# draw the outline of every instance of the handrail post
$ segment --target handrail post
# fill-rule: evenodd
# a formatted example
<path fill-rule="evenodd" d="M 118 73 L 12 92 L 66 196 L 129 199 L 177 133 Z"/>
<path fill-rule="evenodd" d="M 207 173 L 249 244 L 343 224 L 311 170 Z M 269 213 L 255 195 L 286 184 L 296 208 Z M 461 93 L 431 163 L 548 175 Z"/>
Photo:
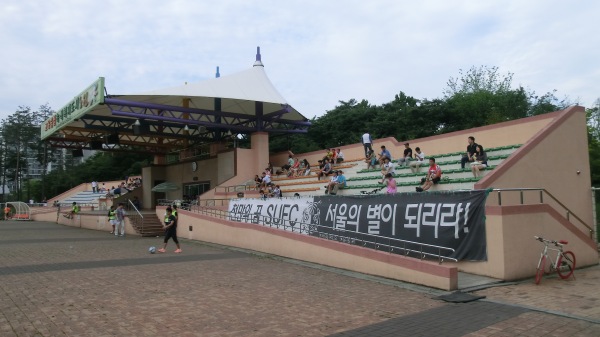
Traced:
<path fill-rule="evenodd" d="M 524 203 L 524 194 L 523 190 L 520 190 L 520 202 L 522 206 Z"/>
<path fill-rule="evenodd" d="M 502 191 L 498 190 L 498 205 L 501 206 L 502 204 L 501 192 Z"/>
<path fill-rule="evenodd" d="M 544 190 L 542 189 L 538 192 L 540 192 L 540 204 L 543 204 L 543 192 Z"/>

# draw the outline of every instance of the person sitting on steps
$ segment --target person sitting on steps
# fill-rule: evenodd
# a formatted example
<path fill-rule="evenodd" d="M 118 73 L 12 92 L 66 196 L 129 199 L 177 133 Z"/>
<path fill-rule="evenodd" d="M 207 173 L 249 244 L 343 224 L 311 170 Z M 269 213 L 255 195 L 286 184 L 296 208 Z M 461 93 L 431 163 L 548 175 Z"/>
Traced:
<path fill-rule="evenodd" d="M 430 158 L 429 163 L 430 165 L 426 177 L 421 179 L 421 186 L 416 188 L 416 192 L 422 192 L 430 189 L 433 185 L 438 183 L 441 179 L 442 173 L 441 167 L 435 163 L 435 158 Z"/>
<path fill-rule="evenodd" d="M 375 169 L 378 162 L 377 161 L 374 151 L 369 151 L 366 157 L 365 161 L 368 165 L 367 166 L 367 170 L 371 169 L 371 168 Z"/>
<path fill-rule="evenodd" d="M 481 170 L 485 170 L 485 169 L 488 165 L 487 161 L 488 157 L 482 146 L 478 144 L 476 147 L 476 151 L 473 157 L 475 161 L 471 163 L 471 169 L 474 177 L 479 177 L 481 173 L 480 172 Z"/>
<path fill-rule="evenodd" d="M 380 165 L 383 165 L 385 158 L 388 158 L 391 162 L 392 158 L 391 153 L 387 150 L 385 146 L 381 146 L 381 152 L 379 155 L 379 161 Z"/>
<path fill-rule="evenodd" d="M 387 174 L 391 174 L 393 177 L 395 173 L 394 168 L 394 163 L 390 161 L 390 159 L 385 157 L 383 165 L 381 165 L 381 167 L 382 181 L 379 183 L 383 185 L 385 177 Z"/>
<path fill-rule="evenodd" d="M 414 155 L 414 160 L 410 162 L 410 164 L 409 165 L 412 173 L 418 173 L 420 170 L 421 165 L 424 161 L 425 157 L 425 154 L 421 151 L 420 147 L 416 147 L 415 149 L 416 153 Z"/>
<path fill-rule="evenodd" d="M 332 165 L 327 161 L 325 161 L 322 169 L 317 173 L 318 179 L 319 180 L 322 178 L 320 177 L 325 177 L 328 175 L 332 173 Z"/>
<path fill-rule="evenodd" d="M 474 160 L 473 155 L 474 155 L 476 151 L 477 143 L 475 143 L 475 139 L 473 136 L 469 136 L 468 139 L 468 144 L 466 153 L 465 153 L 461 159 L 461 168 L 464 169 L 467 162 L 473 162 Z"/>
<path fill-rule="evenodd" d="M 331 178 L 330 177 L 330 181 L 325 188 L 326 189 L 325 194 L 329 194 L 333 188 L 333 186 L 337 183 L 338 177 L 338 171 L 332 171 L 333 174 Z"/>
<path fill-rule="evenodd" d="M 409 145 L 408 141 L 407 143 L 404 143 L 405 148 L 403 153 L 403 157 L 398 159 L 398 166 L 408 166 L 409 164 L 413 159 L 413 152 Z"/>
<path fill-rule="evenodd" d="M 330 195 L 335 195 L 337 194 L 339 189 L 343 189 L 347 187 L 347 182 L 346 184 L 347 179 L 346 178 L 343 174 L 343 171 L 339 170 L 338 171 L 338 178 L 336 184 L 332 187 L 334 188 L 330 191 Z"/>

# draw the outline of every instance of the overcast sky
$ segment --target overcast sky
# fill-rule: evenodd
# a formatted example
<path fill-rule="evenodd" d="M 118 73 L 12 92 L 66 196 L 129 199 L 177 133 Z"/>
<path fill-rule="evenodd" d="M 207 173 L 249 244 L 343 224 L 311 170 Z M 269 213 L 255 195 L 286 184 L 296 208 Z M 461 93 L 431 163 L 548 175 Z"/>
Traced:
<path fill-rule="evenodd" d="M 291 105 L 308 118 L 322 115 L 336 106 L 340 100 L 365 99 L 374 104 L 389 103 L 400 90 L 413 97 L 430 99 L 442 97 L 448 79 L 473 66 L 498 66 L 501 73 L 514 73 L 513 86 L 521 85 L 540 94 L 556 89 L 560 98 L 567 96 L 573 101 L 590 108 L 600 96 L 600 1 L 519 0 L 515 1 L 400 1 L 338 1 L 160 0 L 93 0 L 1 0 L 0 5 L 0 119 L 14 112 L 20 105 L 36 109 L 47 102 L 56 111 L 100 76 L 105 77 L 108 94 L 136 93 L 214 78 L 217 65 L 222 76 L 247 69 L 253 65 L 257 46 L 261 47 L 262 59 L 269 78 Z"/>

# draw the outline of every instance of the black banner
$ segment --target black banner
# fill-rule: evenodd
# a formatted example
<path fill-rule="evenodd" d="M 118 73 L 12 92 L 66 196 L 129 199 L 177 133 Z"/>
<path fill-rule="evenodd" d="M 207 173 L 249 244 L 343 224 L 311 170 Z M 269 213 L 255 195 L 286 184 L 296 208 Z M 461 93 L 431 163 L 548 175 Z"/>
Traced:
<path fill-rule="evenodd" d="M 487 260 L 485 225 L 485 202 L 488 193 L 484 190 L 412 193 L 389 195 L 357 196 L 314 196 L 314 203 L 319 209 L 318 231 L 311 231 L 310 235 L 357 244 L 367 245 L 377 249 L 387 249 L 391 246 L 396 247 L 395 251 L 399 253 L 410 250 L 413 254 L 421 250 L 425 253 L 450 257 L 459 260 Z M 370 234 L 399 240 L 381 240 L 379 244 L 372 244 L 372 236 L 361 238 L 360 234 Z M 443 250 L 428 245 L 450 248 L 455 251 Z"/>
<path fill-rule="evenodd" d="M 275 198 L 261 199 L 247 198 L 230 200 L 228 220 L 246 222 L 319 237 L 415 257 L 435 257 L 440 256 L 463 260 L 487 260 L 485 225 L 485 203 L 487 194 L 485 190 L 458 191 L 417 193 L 403 193 L 391 195 L 349 196 L 320 196 L 293 198 Z"/>

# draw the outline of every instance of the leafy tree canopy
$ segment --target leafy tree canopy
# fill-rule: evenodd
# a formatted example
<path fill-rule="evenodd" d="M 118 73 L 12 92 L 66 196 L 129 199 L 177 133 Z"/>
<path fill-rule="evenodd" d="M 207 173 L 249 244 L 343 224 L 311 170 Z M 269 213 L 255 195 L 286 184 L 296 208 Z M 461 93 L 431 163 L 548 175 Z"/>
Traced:
<path fill-rule="evenodd" d="M 313 151 L 358 142 L 362 134 L 367 130 L 374 138 L 394 137 L 400 141 L 414 139 L 526 117 L 563 109 L 571 104 L 567 98 L 560 100 L 555 96 L 556 91 L 539 96 L 521 86 L 512 87 L 513 73 L 502 74 L 497 67 L 471 67 L 468 71 L 459 70 L 459 76 L 449 78 L 442 98 L 428 99 L 418 99 L 401 91 L 390 102 L 379 105 L 374 105 L 365 100 L 350 99 L 345 101 L 340 100 L 338 105 L 321 116 L 312 120 L 312 125 L 307 134 L 287 137 L 286 141 L 274 138 L 270 145 L 273 153 L 290 149 L 295 152 Z"/>

